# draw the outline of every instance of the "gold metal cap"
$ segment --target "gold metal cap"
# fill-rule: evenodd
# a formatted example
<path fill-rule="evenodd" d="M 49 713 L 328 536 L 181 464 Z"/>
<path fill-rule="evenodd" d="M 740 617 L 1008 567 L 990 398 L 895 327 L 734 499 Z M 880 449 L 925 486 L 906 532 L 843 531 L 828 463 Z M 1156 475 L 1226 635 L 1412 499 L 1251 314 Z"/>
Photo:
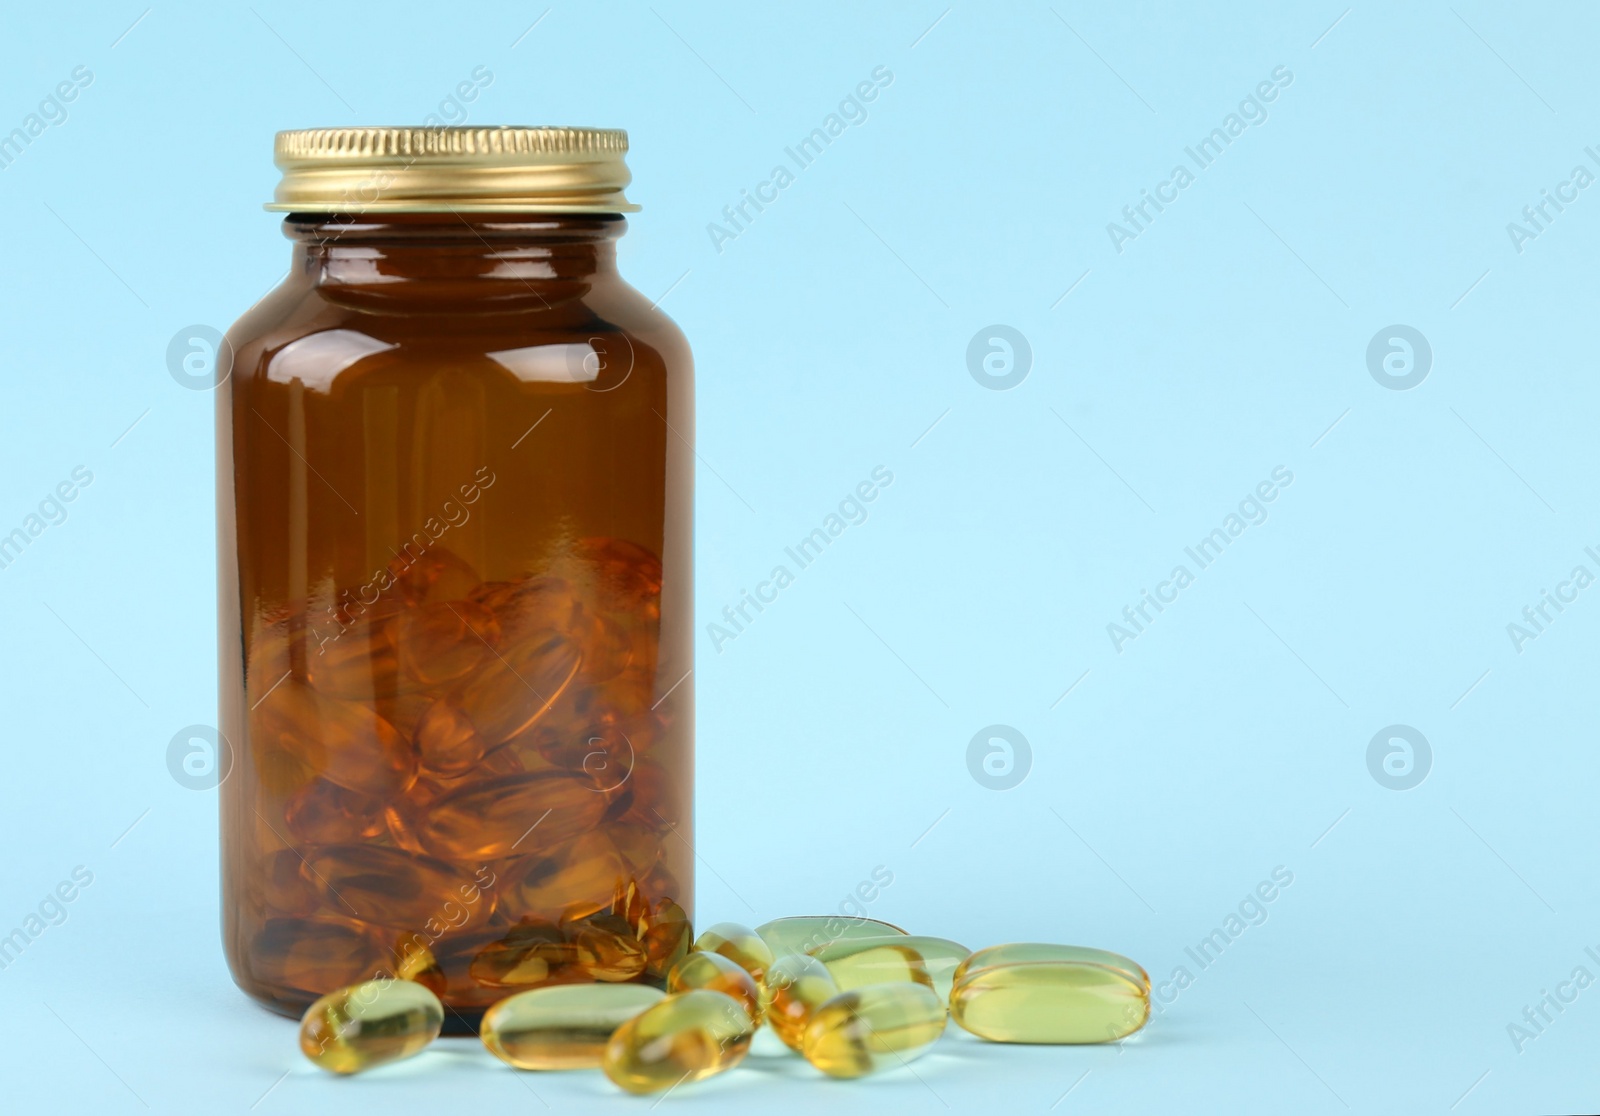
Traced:
<path fill-rule="evenodd" d="M 469 211 L 579 213 L 624 213 L 638 210 L 622 193 L 631 178 L 625 162 L 627 136 L 624 130 L 556 127 L 444 127 L 412 126 L 320 129 L 278 132 L 275 144 L 275 164 L 284 172 L 268 210 L 330 213 Z"/>

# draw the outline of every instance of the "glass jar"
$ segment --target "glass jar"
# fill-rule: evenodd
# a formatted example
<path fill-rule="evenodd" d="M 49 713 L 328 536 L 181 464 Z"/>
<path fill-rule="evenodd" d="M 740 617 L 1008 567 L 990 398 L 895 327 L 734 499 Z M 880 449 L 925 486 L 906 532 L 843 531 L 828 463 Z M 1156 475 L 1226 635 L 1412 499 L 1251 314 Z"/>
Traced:
<path fill-rule="evenodd" d="M 232 372 L 217 394 L 221 731 L 233 755 L 221 796 L 223 939 L 235 982 L 270 1009 L 297 1016 L 321 993 L 386 973 L 427 983 L 447 1005 L 447 1030 L 470 1031 L 489 1004 L 520 989 L 581 980 L 658 982 L 689 942 L 692 907 L 692 367 L 679 329 L 616 273 L 615 242 L 625 231 L 625 133 L 574 128 L 383 128 L 280 133 L 276 147 L 283 178 L 274 204 L 294 245 L 290 274 L 227 333 Z"/>

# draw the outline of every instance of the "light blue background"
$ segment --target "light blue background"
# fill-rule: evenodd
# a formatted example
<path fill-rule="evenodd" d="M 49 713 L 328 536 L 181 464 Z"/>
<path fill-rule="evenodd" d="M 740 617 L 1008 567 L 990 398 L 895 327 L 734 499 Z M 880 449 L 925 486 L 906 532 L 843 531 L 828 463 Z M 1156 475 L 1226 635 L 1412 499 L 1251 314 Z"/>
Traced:
<path fill-rule="evenodd" d="M 955 1034 L 909 1070 L 846 1086 L 774 1057 L 666 1100 L 677 1111 L 948 1111 L 1557 1112 L 1600 1108 L 1600 987 L 1584 992 L 1519 1053 L 1506 1028 L 1600 948 L 1594 849 L 1597 588 L 1517 651 L 1505 629 L 1600 544 L 1594 507 L 1597 189 L 1588 189 L 1519 253 L 1505 228 L 1600 142 L 1592 105 L 1597 14 L 1580 4 L 1266 5 L 943 5 L 568 4 L 258 3 L 249 6 L 143 3 L 13 6 L 1 20 L 0 133 L 12 129 L 78 64 L 94 83 L 0 175 L 6 300 L 0 306 L 0 528 L 13 528 L 77 465 L 95 480 L 0 578 L 6 777 L 0 785 L 0 929 L 9 929 L 78 864 L 95 880 L 0 978 L 0 1070 L 9 1109 L 124 1112 L 545 1110 L 643 1111 L 594 1075 L 516 1076 L 463 1040 L 362 1080 L 328 1080 L 296 1054 L 293 1024 L 259 1010 L 230 984 L 218 944 L 216 792 L 184 790 L 165 766 L 174 732 L 215 718 L 213 400 L 168 375 L 167 343 L 191 323 L 225 328 L 283 273 L 289 250 L 270 214 L 272 132 L 285 127 L 420 122 L 479 64 L 494 73 L 470 121 L 626 126 L 640 213 L 621 247 L 623 273 L 683 325 L 698 365 L 699 903 L 703 922 L 831 910 L 880 864 L 894 876 L 869 913 L 970 944 L 1055 939 L 1127 951 L 1164 982 L 1182 965 L 1195 980 L 1122 1047 L 1010 1049 Z M 856 525 L 720 653 L 703 630 L 879 464 L 896 478 Z M 869 111 L 720 254 L 705 228 L 881 64 L 895 75 Z M 1281 64 L 1294 82 L 1141 236 L 1116 251 L 1105 228 Z M 1280 464 L 1294 482 L 1142 635 L 1115 651 L 1106 628 Z M 1023 331 L 1034 357 L 1021 386 L 992 392 L 968 374 L 968 341 L 997 322 Z M 1434 355 L 1421 386 L 1395 392 L 1368 373 L 1367 342 L 1395 322 L 1421 330 Z M 968 772 L 968 740 L 998 722 L 1030 741 L 1032 770 L 1014 790 L 986 790 Z M 1386 790 L 1368 770 L 1368 740 L 1398 722 L 1431 742 L 1432 770 L 1414 790 Z M 1187 954 L 1279 865 L 1294 882 L 1203 972 Z"/>

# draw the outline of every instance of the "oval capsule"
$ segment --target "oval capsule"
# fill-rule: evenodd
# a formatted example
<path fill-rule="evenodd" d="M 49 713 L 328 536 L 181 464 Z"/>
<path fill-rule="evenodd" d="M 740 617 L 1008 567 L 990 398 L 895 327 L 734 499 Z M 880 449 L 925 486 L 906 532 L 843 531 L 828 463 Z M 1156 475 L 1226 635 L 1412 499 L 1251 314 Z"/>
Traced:
<path fill-rule="evenodd" d="M 517 1068 L 531 1070 L 555 1070 L 599 1067 L 608 1042 L 618 1027 L 664 999 L 665 993 L 650 986 L 627 984 L 574 984 L 530 990 L 501 1000 L 484 1015 L 479 1034 L 485 1046 L 501 1060 Z"/>
<path fill-rule="evenodd" d="M 973 953 L 953 973 L 953 983 L 959 983 L 968 975 L 982 969 L 1002 965 L 1048 962 L 1078 962 L 1101 965 L 1121 972 L 1142 985 L 1148 993 L 1151 986 L 1149 975 L 1143 967 L 1126 956 L 1110 951 L 1086 947 L 1040 943 L 1012 943 L 983 948 Z"/>
<path fill-rule="evenodd" d="M 972 952 L 964 946 L 948 939 L 916 935 L 886 935 L 839 940 L 814 949 L 810 953 L 826 965 L 842 991 L 883 983 L 907 981 L 932 987 L 942 1000 L 947 998 L 953 985 L 953 974 Z"/>
<path fill-rule="evenodd" d="M 784 917 L 767 922 L 756 928 L 756 932 L 770 947 L 775 956 L 791 953 L 803 954 L 834 941 L 851 938 L 906 934 L 899 926 L 877 920 L 840 915 Z"/>
<path fill-rule="evenodd" d="M 336 1074 L 352 1074 L 417 1054 L 439 1035 L 444 1019 L 443 1007 L 437 996 L 424 986 L 404 980 L 380 979 L 342 988 L 315 1001 L 302 1018 L 299 1036 L 301 1051 L 320 1068 Z"/>
<path fill-rule="evenodd" d="M 1147 1021 L 1150 1009 L 1148 988 L 1126 973 L 1101 965 L 1070 961 L 1044 961 L 993 966 L 968 973 L 955 987 L 950 998 L 950 1013 L 960 1026 L 979 1037 L 998 1042 L 1072 1044 L 1112 1042 L 1139 1030 Z"/>
<path fill-rule="evenodd" d="M 823 1072 L 838 1078 L 853 1078 L 898 1066 L 920 1055 L 945 1032 L 947 1014 L 944 1002 L 928 987 L 914 983 L 891 983 L 841 992 L 815 1009 L 804 1033 L 803 1054 L 809 1062 Z"/>
<path fill-rule="evenodd" d="M 755 931 L 738 923 L 721 922 L 703 930 L 693 944 L 692 950 L 721 955 L 739 965 L 759 984 L 763 981 L 766 972 L 774 960 L 773 951 Z"/>
<path fill-rule="evenodd" d="M 840 990 L 826 966 L 810 955 L 788 954 L 776 959 L 768 969 L 762 986 L 764 1019 L 784 1044 L 797 1051 L 802 1049 L 805 1029 L 817 1008 L 838 994 Z"/>
<path fill-rule="evenodd" d="M 675 993 L 698 989 L 705 989 L 721 992 L 737 1000 L 757 1025 L 761 1018 L 761 996 L 759 986 L 745 969 L 729 958 L 715 953 L 691 952 L 672 967 L 667 978 L 667 991 Z"/>
<path fill-rule="evenodd" d="M 754 1023 L 738 1001 L 720 992 L 701 989 L 671 995 L 620 1026 L 608 1042 L 600 1064 L 607 1077 L 629 1093 L 646 1094 L 668 1090 L 680 1084 L 700 1080 L 731 1069 L 746 1057 L 754 1031 Z"/>

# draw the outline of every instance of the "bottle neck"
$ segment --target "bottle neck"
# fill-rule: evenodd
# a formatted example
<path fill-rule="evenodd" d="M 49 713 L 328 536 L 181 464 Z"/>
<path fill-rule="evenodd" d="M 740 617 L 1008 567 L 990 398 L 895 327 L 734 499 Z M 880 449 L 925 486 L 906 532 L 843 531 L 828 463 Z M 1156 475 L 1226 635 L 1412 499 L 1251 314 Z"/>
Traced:
<path fill-rule="evenodd" d="M 617 279 L 615 241 L 626 232 L 626 219 L 614 214 L 397 213 L 354 216 L 291 213 L 284 222 L 285 235 L 294 240 L 292 274 L 320 290 L 326 298 L 354 306 L 404 308 L 409 312 L 477 310 L 481 312 L 539 310 L 582 297 L 595 285 Z"/>

